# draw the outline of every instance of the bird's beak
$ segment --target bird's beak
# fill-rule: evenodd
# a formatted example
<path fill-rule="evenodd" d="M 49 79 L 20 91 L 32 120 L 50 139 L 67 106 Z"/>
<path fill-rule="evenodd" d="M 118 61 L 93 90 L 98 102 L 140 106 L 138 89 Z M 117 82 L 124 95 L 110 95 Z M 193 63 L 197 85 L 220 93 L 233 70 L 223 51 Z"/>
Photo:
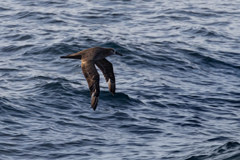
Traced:
<path fill-rule="evenodd" d="M 116 51 L 115 54 L 122 56 L 122 54 L 121 54 Z"/>

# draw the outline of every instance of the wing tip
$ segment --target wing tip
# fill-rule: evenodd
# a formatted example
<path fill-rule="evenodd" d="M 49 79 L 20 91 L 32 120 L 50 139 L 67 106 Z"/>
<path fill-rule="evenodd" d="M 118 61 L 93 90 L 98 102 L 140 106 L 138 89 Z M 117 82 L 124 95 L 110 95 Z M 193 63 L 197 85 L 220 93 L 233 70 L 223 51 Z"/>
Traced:
<path fill-rule="evenodd" d="M 114 81 L 109 78 L 108 83 L 108 85 L 110 93 L 114 94 L 113 95 L 114 97 L 115 93 L 115 89 L 116 89 L 115 85 L 115 81 Z"/>
<path fill-rule="evenodd" d="M 91 106 L 93 109 L 95 111 L 97 107 L 98 103 L 98 101 L 99 97 L 96 97 L 93 92 L 93 95 L 91 97 Z"/>

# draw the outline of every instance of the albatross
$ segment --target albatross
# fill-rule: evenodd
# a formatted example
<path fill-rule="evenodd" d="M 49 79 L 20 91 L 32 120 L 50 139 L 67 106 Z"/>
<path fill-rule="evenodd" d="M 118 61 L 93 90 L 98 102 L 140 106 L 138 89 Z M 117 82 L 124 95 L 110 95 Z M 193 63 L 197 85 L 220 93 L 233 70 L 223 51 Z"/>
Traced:
<path fill-rule="evenodd" d="M 100 92 L 99 81 L 99 75 L 95 66 L 96 65 L 102 72 L 108 84 L 109 91 L 110 91 L 114 96 L 116 87 L 115 86 L 115 78 L 112 65 L 105 57 L 116 54 L 122 56 L 122 54 L 118 53 L 115 49 L 111 48 L 94 47 L 76 53 L 64 56 L 61 56 L 61 58 L 80 59 L 81 61 L 81 65 L 82 71 L 88 83 L 89 91 L 90 89 L 91 101 L 91 107 L 95 110 L 96 110 L 98 103 L 99 96 Z"/>

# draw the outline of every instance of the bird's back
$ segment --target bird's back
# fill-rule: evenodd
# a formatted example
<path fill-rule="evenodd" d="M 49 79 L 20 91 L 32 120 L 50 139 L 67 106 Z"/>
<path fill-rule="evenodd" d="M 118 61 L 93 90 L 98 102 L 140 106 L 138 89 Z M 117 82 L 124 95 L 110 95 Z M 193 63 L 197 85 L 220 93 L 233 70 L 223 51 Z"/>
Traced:
<path fill-rule="evenodd" d="M 104 52 L 106 52 L 106 49 L 104 48 L 98 47 L 94 47 L 92 48 L 91 48 L 81 51 L 82 59 L 82 61 L 96 61 L 101 59 L 105 57 L 104 54 L 105 56 Z"/>

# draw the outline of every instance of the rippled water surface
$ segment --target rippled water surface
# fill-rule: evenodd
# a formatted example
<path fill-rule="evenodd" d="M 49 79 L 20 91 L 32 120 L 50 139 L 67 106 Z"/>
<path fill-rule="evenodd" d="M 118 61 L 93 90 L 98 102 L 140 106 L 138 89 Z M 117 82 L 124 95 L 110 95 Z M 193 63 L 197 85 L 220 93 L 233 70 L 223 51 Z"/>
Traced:
<path fill-rule="evenodd" d="M 73 0 L 56 1 L 42 0 L 35 1 L 27 0 L 2 0 L 0 8 L 0 153 L 0 159 L 24 159 L 54 159 L 137 159 L 188 160 L 240 160 L 240 154 L 240 29 L 240 1 L 217 0 L 181 1 L 176 0 L 168 1 L 159 0 L 139 1 L 124 0 L 120 1 L 102 0 L 81 1 Z M 97 110 L 93 111 L 90 107 L 90 96 L 87 84 L 80 67 L 81 61 L 60 59 L 60 56 L 77 52 L 94 46 L 109 47 L 114 48 L 124 56 L 112 56 L 107 59 L 113 63 L 117 84 L 116 96 L 112 96 L 102 74 L 100 80 L 101 92 Z"/>

